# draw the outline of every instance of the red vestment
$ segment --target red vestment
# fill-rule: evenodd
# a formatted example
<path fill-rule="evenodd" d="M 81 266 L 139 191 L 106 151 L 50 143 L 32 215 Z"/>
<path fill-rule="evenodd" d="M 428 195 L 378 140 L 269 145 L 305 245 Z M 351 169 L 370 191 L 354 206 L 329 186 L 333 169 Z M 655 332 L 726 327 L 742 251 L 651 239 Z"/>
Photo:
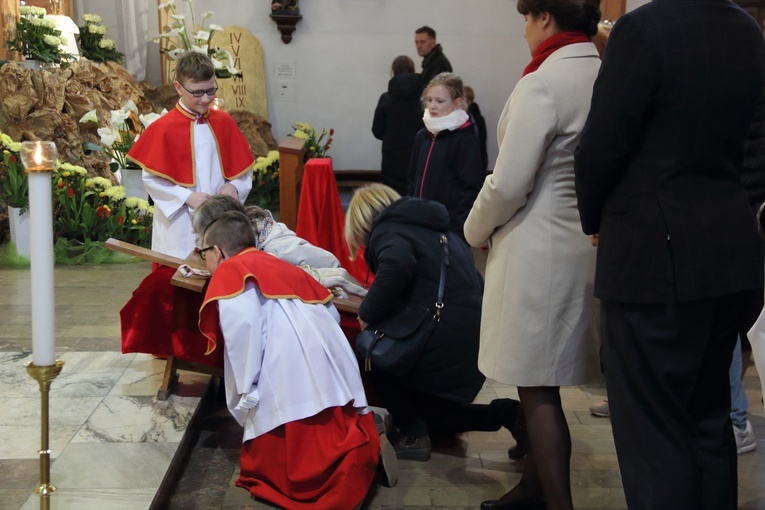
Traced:
<path fill-rule="evenodd" d="M 217 306 L 207 306 L 216 300 L 229 298 L 243 293 L 247 279 L 252 279 L 263 296 L 270 299 L 299 299 L 305 303 L 324 304 L 331 300 L 332 294 L 305 271 L 289 264 L 267 253 L 260 251 L 253 247 L 243 251 L 220 264 L 209 284 L 199 314 L 199 328 L 208 339 L 208 355 L 215 350 L 217 342 L 221 337 L 218 322 Z"/>
<path fill-rule="evenodd" d="M 193 131 L 192 126 L 195 121 L 195 116 L 183 108 L 179 103 L 174 108 L 149 126 L 140 136 L 128 153 L 128 158 L 139 165 L 143 170 L 168 180 L 179 186 L 190 187 L 195 186 L 197 172 L 195 167 Z M 255 161 L 245 137 L 230 115 L 220 110 L 209 110 L 205 119 L 209 124 L 218 149 L 218 156 L 223 174 L 227 181 L 235 179 L 251 169 Z M 221 141 L 224 141 L 226 150 L 221 152 Z"/>

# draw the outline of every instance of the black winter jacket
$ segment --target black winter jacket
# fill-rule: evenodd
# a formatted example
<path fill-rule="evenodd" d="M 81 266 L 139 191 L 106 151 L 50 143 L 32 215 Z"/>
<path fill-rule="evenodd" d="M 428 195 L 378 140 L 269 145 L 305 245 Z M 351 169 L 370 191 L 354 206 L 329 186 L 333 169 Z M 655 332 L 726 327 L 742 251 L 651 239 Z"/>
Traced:
<path fill-rule="evenodd" d="M 405 197 L 390 205 L 374 220 L 365 252 L 365 259 L 376 278 L 359 309 L 359 317 L 373 327 L 377 323 L 394 316 L 410 303 L 417 303 L 432 309 L 437 298 L 442 249 L 439 238 L 449 227 L 448 213 L 442 204 Z M 401 377 L 401 382 L 423 392 L 460 402 L 471 402 L 479 391 L 485 379 L 477 367 L 483 280 L 475 265 L 470 248 L 453 233 L 447 233 L 449 254 L 445 283 L 444 304 L 440 321 L 419 362 L 409 374 Z"/>
<path fill-rule="evenodd" d="M 390 79 L 387 92 L 381 95 L 375 110 L 372 131 L 375 137 L 382 141 L 382 171 L 383 183 L 393 188 L 402 195 L 408 194 L 408 169 L 415 137 L 418 131 L 423 128 L 421 100 L 423 85 L 421 74 L 404 73 Z"/>
<path fill-rule="evenodd" d="M 445 72 L 452 72 L 452 67 L 449 61 L 443 52 L 441 45 L 437 44 L 429 54 L 423 58 L 422 65 L 422 76 L 424 84 L 426 85 L 438 74 Z"/>
<path fill-rule="evenodd" d="M 460 128 L 442 131 L 435 136 L 423 128 L 416 136 L 409 169 L 409 194 L 418 198 L 438 201 L 446 206 L 450 217 L 450 229 L 464 239 L 463 226 L 468 215 L 485 179 L 485 168 L 482 161 L 480 143 L 475 124 L 471 121 Z"/>

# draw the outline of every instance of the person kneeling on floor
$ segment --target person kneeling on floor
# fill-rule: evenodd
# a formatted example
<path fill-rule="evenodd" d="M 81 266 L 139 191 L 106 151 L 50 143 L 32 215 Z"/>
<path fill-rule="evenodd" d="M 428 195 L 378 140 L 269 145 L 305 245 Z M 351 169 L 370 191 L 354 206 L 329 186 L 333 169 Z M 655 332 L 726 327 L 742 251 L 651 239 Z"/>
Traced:
<path fill-rule="evenodd" d="M 378 462 L 380 443 L 373 415 L 369 411 L 355 356 L 338 324 L 339 315 L 330 301 L 332 294 L 306 272 L 257 249 L 250 221 L 242 212 L 231 211 L 222 214 L 206 227 L 199 252 L 212 276 L 200 312 L 200 329 L 208 339 L 208 351 L 224 348 L 224 380 L 229 411 L 244 429 L 240 476 L 235 484 L 248 489 L 254 497 L 288 509 L 353 509 L 363 501 L 374 478 Z"/>

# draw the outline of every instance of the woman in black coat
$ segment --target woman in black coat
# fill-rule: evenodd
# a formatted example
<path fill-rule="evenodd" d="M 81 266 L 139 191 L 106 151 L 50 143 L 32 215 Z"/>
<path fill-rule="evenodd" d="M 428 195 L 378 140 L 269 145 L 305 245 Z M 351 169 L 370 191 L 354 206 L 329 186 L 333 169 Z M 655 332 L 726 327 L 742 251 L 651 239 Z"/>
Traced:
<path fill-rule="evenodd" d="M 450 229 L 464 239 L 463 229 L 464 223 L 483 184 L 485 177 L 485 167 L 483 163 L 477 127 L 466 111 L 467 105 L 461 78 L 452 73 L 441 73 L 429 82 L 423 95 L 426 107 L 423 117 L 425 128 L 418 133 L 416 137 L 409 169 L 410 182 L 409 187 L 410 194 L 418 198 L 438 201 L 445 205 L 450 214 Z"/>
<path fill-rule="evenodd" d="M 408 169 L 415 137 L 418 131 L 423 128 L 421 103 L 420 98 L 424 87 L 421 75 L 415 73 L 414 62 L 407 56 L 398 56 L 392 63 L 392 77 L 388 84 L 388 91 L 382 94 L 375 109 L 372 131 L 375 137 L 382 141 L 382 162 L 381 167 L 383 183 L 395 189 L 399 194 L 404 195 L 408 193 Z"/>
<path fill-rule="evenodd" d="M 346 215 L 345 235 L 352 254 L 365 245 L 365 259 L 376 278 L 359 309 L 359 319 L 362 329 L 371 328 L 388 320 L 413 303 L 433 309 L 437 297 L 442 256 L 441 233 L 446 233 L 448 242 L 448 262 L 441 318 L 416 365 L 404 375 L 394 375 L 374 365 L 369 375 L 382 402 L 393 416 L 400 435 L 392 440 L 399 459 L 427 461 L 430 457 L 430 432 L 461 432 L 471 430 L 495 431 L 503 426 L 510 429 L 516 421 L 518 402 L 511 399 L 497 399 L 486 405 L 471 404 L 486 379 L 477 368 L 483 280 L 475 265 L 469 247 L 449 230 L 449 216 L 443 204 L 409 197 L 401 198 L 393 189 L 381 184 L 371 184 L 355 191 Z"/>

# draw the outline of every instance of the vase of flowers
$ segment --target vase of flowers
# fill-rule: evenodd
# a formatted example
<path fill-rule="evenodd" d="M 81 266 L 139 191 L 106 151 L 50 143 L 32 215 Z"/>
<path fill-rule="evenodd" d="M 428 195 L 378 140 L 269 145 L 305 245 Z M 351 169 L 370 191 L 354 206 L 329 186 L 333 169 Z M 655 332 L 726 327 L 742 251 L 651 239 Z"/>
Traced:
<path fill-rule="evenodd" d="M 182 53 L 189 51 L 196 51 L 209 55 L 216 69 L 216 78 L 229 78 L 242 73 L 234 65 L 234 59 L 229 51 L 216 46 L 212 46 L 211 42 L 215 33 L 224 31 L 221 26 L 214 24 L 208 24 L 208 20 L 213 17 L 212 11 L 206 11 L 201 14 L 201 23 L 197 24 L 193 6 L 193 0 L 182 0 L 188 7 L 188 14 L 177 14 L 175 0 L 170 0 L 159 5 L 158 10 L 165 10 L 173 21 L 154 41 L 160 43 L 160 52 L 165 53 L 173 60 L 177 59 Z"/>
<path fill-rule="evenodd" d="M 19 155 L 21 144 L 13 141 L 7 134 L 0 132 L 0 150 L 2 150 L 2 158 L 0 162 L 0 202 L 7 206 L 11 238 L 19 255 L 30 256 L 30 232 L 28 208 L 29 204 L 28 191 L 28 180 Z"/>
<path fill-rule="evenodd" d="M 86 155 L 94 151 L 105 153 L 111 158 L 110 167 L 127 191 L 127 196 L 132 196 L 148 200 L 148 195 L 143 185 L 140 167 L 127 158 L 127 154 L 144 129 L 161 116 L 161 114 L 151 113 L 146 115 L 140 114 L 134 102 L 130 99 L 121 109 L 110 111 L 109 126 L 97 128 L 97 132 L 100 137 L 100 144 L 89 142 L 83 143 L 83 149 Z M 99 123 L 97 113 L 95 109 L 88 112 L 80 119 L 79 123 Z"/>
<path fill-rule="evenodd" d="M 124 59 L 124 55 L 115 49 L 115 44 L 113 40 L 104 37 L 107 29 L 102 23 L 102 19 L 99 15 L 91 14 L 84 14 L 83 19 L 84 25 L 79 27 L 79 37 L 80 49 L 82 56 L 90 60 L 100 62 L 114 62 L 122 64 Z"/>
<path fill-rule="evenodd" d="M 4 45 L 10 49 L 21 53 L 25 60 L 36 60 L 46 65 L 59 64 L 73 60 L 74 56 L 62 50 L 59 46 L 67 44 L 67 40 L 62 35 L 60 31 L 55 28 L 55 22 L 45 18 L 46 11 L 42 8 L 31 6 L 21 6 L 20 11 L 20 18 L 16 23 L 14 36 L 6 41 Z"/>
<path fill-rule="evenodd" d="M 290 135 L 296 138 L 306 140 L 305 150 L 305 154 L 304 158 L 306 161 L 311 158 L 325 158 L 329 157 L 327 153 L 333 141 L 334 129 L 323 129 L 319 134 L 310 124 L 303 122 L 297 122 L 293 124 L 293 133 Z"/>

